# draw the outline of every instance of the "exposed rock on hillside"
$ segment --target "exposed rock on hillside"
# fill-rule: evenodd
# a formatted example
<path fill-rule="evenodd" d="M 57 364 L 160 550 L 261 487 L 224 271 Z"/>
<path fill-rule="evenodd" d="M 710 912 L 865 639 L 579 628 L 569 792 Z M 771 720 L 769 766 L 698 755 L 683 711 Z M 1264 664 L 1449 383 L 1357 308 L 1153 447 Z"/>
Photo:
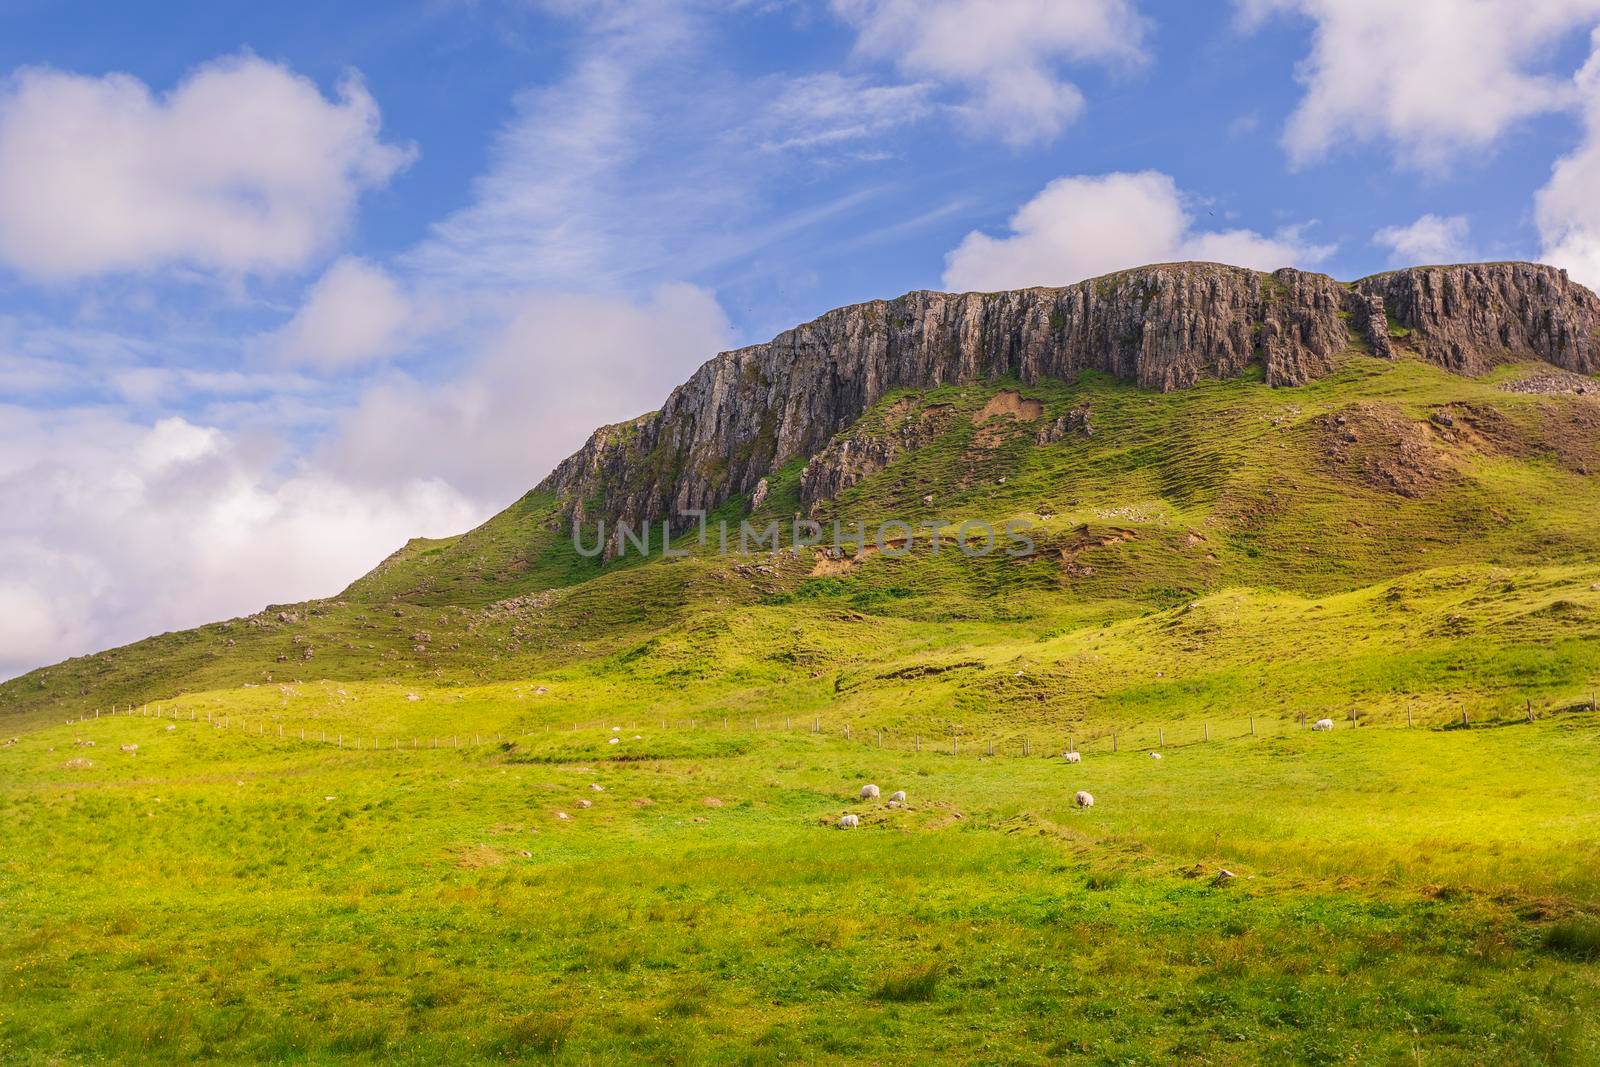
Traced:
<path fill-rule="evenodd" d="M 1341 353 L 1356 347 L 1385 357 L 1410 353 L 1456 371 L 1476 372 L 1509 358 L 1539 358 L 1581 374 L 1600 370 L 1600 299 L 1553 268 L 1525 263 L 1415 268 L 1380 275 L 1346 286 L 1324 275 L 1286 269 L 1267 274 L 1219 264 L 1191 263 L 1138 268 L 1063 288 L 964 294 L 925 292 L 838 309 L 762 344 L 719 355 L 704 365 L 653 414 L 596 432 L 584 448 L 561 464 L 540 487 L 560 495 L 564 517 L 639 523 L 715 507 L 732 496 L 752 492 L 763 478 L 794 458 L 814 457 L 888 391 L 1013 377 L 1027 383 L 1096 369 L 1153 390 L 1173 391 L 1208 377 L 1232 377 L 1259 361 L 1270 385 L 1292 387 L 1328 373 Z M 812 473 L 811 500 L 887 456 L 853 454 L 842 441 L 835 456 Z"/>

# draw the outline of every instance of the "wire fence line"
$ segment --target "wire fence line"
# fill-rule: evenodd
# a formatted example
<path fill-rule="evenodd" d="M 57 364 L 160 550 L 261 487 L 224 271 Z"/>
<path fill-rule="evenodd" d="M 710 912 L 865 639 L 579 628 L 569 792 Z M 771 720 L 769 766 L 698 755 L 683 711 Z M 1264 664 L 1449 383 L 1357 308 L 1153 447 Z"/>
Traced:
<path fill-rule="evenodd" d="M 1392 728 L 1438 730 L 1492 728 L 1598 710 L 1594 692 L 1584 699 L 1535 703 L 1526 697 L 1521 710 L 1513 713 L 1500 701 L 1490 708 L 1462 706 L 1449 710 L 1415 708 L 1349 709 L 1342 714 L 1255 715 L 1183 718 L 1156 724 L 1122 724 L 1112 727 L 1067 726 L 1054 729 L 975 729 L 953 725 L 937 732 L 889 728 L 815 716 L 626 717 L 560 722 L 524 732 L 462 733 L 448 735 L 351 733 L 257 716 L 218 715 L 179 703 L 113 706 L 103 713 L 108 718 L 142 718 L 204 726 L 241 735 L 348 751 L 405 751 L 494 748 L 538 737 L 566 735 L 618 744 L 620 755 L 629 756 L 628 742 L 644 739 L 636 731 L 714 734 L 786 732 L 836 736 L 863 746 L 911 753 L 983 758 L 1059 757 L 1072 752 L 1105 754 L 1182 748 L 1214 742 L 1281 737 L 1315 729 L 1321 719 L 1333 730 Z M 66 724 L 79 725 L 103 717 L 98 709 Z"/>

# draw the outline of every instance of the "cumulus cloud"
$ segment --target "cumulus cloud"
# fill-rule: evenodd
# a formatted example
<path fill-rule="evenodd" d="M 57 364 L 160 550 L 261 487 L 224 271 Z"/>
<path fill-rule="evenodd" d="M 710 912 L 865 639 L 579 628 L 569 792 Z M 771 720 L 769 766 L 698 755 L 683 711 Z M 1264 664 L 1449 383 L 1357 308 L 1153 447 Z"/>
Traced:
<path fill-rule="evenodd" d="M 1296 227 L 1269 237 L 1247 229 L 1201 230 L 1171 176 L 1153 171 L 1058 178 L 1014 214 L 1009 223 L 1011 233 L 1001 238 L 973 231 L 947 257 L 943 284 L 955 290 L 990 290 L 1066 284 L 1119 269 L 1151 263 L 1186 260 L 1211 260 L 1260 269 L 1314 265 L 1332 253 L 1332 247 L 1308 244 Z"/>
<path fill-rule="evenodd" d="M 479 507 L 440 481 L 423 477 L 398 478 L 383 488 L 359 485 L 307 467 L 279 473 L 280 444 L 171 416 L 145 425 L 107 409 L 39 411 L 0 408 L 0 543 L 0 678 L 73 654 L 241 613 L 274 602 L 333 594 L 411 536 L 456 533 L 483 515 Z"/>
<path fill-rule="evenodd" d="M 600 426 L 652 411 L 696 366 L 727 345 L 732 329 L 712 295 L 689 285 L 668 284 L 643 301 L 603 295 L 531 293 L 515 298 L 503 321 L 472 361 L 452 379 L 438 384 L 397 375 L 367 390 L 320 460 L 341 477 L 377 487 L 407 476 L 434 477 L 479 500 L 502 505 L 526 490 Z"/>
<path fill-rule="evenodd" d="M 1543 245 L 1541 257 L 1544 261 L 1567 269 L 1574 278 L 1600 291 L 1600 197 L 1595 194 L 1600 188 L 1600 28 L 1593 33 L 1593 52 L 1573 82 L 1584 111 L 1584 135 L 1578 147 L 1555 163 L 1550 180 L 1536 195 L 1535 216 Z"/>
<path fill-rule="evenodd" d="M 386 271 L 364 260 L 346 256 L 335 262 L 311 288 L 302 306 L 289 323 L 269 338 L 269 349 L 284 362 L 309 365 L 328 370 L 347 369 L 392 355 L 402 346 L 415 317 L 411 299 Z"/>
<path fill-rule="evenodd" d="M 1131 0 L 833 0 L 833 10 L 858 30 L 858 51 L 866 57 L 890 60 L 906 76 L 961 86 L 970 94 L 958 107 L 973 131 L 1016 145 L 1050 141 L 1075 119 L 1085 106 L 1082 91 L 1061 76 L 1058 67 L 1069 62 L 1091 62 L 1126 67 L 1143 62 L 1146 25 Z"/>
<path fill-rule="evenodd" d="M 130 75 L 83 76 L 47 68 L 24 68 L 0 92 L 0 262 L 34 279 L 60 280 L 186 264 L 231 273 L 270 273 L 302 268 L 343 234 L 360 191 L 386 183 L 411 157 L 411 150 L 379 141 L 379 108 L 356 76 L 345 79 L 330 102 L 311 81 L 277 64 L 244 54 L 203 65 L 163 97 Z"/>
<path fill-rule="evenodd" d="M 1402 164 L 1436 170 L 1464 153 L 1488 148 L 1517 120 L 1571 105 L 1571 84 L 1538 68 L 1556 42 L 1600 18 L 1600 0 L 1411 0 L 1400 5 L 1383 0 L 1236 0 L 1241 21 L 1247 29 L 1276 13 L 1297 13 L 1315 22 L 1313 49 L 1298 73 L 1306 92 L 1285 130 L 1283 142 L 1292 160 L 1300 165 L 1323 157 L 1338 144 L 1386 139 Z"/>
<path fill-rule="evenodd" d="M 1440 264 L 1464 261 L 1472 257 L 1469 235 L 1469 221 L 1463 216 L 1441 216 L 1429 213 L 1423 215 L 1407 226 L 1391 226 L 1380 229 L 1374 235 L 1374 243 L 1390 249 L 1390 262 L 1394 265 Z"/>

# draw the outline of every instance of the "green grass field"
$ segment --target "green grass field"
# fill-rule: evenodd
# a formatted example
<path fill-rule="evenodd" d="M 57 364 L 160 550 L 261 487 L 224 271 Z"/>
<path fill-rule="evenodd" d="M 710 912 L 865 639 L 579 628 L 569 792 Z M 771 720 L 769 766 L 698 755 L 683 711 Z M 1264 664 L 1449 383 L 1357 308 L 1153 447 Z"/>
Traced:
<path fill-rule="evenodd" d="M 534 729 L 494 744 L 373 750 L 264 736 L 236 713 L 227 726 L 123 716 L 35 731 L 0 753 L 0 814 L 7 831 L 0 886 L 9 919 L 0 946 L 0 1051 L 9 1062 L 148 1059 L 466 1061 L 554 1057 L 563 1061 L 789 1062 L 934 1059 L 1041 1064 L 1079 1053 L 1093 1062 L 1593 1062 L 1600 1057 L 1600 808 L 1600 721 L 1586 712 L 1474 730 L 1379 728 L 1301 731 L 1176 746 L 1159 762 L 1140 749 L 1062 759 L 912 753 L 803 729 L 639 726 Z M 854 799 L 865 781 L 908 792 L 906 809 Z M 860 831 L 831 828 L 845 810 L 863 815 Z M 1098 798 L 1087 813 L 1071 805 L 1077 788 Z"/>
<path fill-rule="evenodd" d="M 534 491 L 474 532 L 410 544 L 342 593 L 85 656 L 0 684 L 0 840 L 0 1061 L 451 1062 L 508 1061 L 1127 1063 L 1600 1063 L 1600 484 L 1600 410 L 1593 397 L 1508 393 L 1524 365 L 1479 379 L 1351 354 L 1335 376 L 1291 391 L 1246 378 L 1158 396 L 1090 374 L 1073 383 L 995 383 L 889 396 L 847 434 L 870 438 L 932 410 L 942 430 L 824 506 L 819 518 L 1029 519 L 1038 542 L 1031 556 L 970 560 L 954 551 L 827 561 L 810 550 L 764 557 L 589 561 L 572 552 L 552 498 Z M 1087 409 L 1094 429 L 1041 445 L 1033 421 L 979 415 L 1002 390 L 1038 400 L 1045 420 Z M 755 521 L 787 520 L 800 505 L 800 463 L 776 472 Z M 904 809 L 855 799 L 865 782 L 909 793 Z"/>

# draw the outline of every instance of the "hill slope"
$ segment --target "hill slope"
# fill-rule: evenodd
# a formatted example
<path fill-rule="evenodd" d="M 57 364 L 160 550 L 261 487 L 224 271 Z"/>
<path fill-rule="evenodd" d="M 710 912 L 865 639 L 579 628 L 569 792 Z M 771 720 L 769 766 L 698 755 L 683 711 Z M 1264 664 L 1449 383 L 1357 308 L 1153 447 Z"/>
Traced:
<path fill-rule="evenodd" d="M 628 706 L 742 704 L 903 719 L 898 673 L 937 655 L 986 665 L 926 677 L 914 687 L 923 720 L 1110 721 L 1164 703 L 1167 714 L 1247 697 L 1268 707 L 1309 698 L 1278 658 L 1311 650 L 1337 683 L 1313 700 L 1391 705 L 1401 692 L 1437 701 L 1574 700 L 1589 688 L 1599 494 L 1600 412 L 1592 380 L 1534 355 L 1586 369 L 1594 359 L 1596 298 L 1548 268 L 1513 264 L 1398 272 L 1346 286 L 1318 276 L 1196 265 L 1148 268 L 1062 290 L 956 297 L 928 293 L 841 311 L 772 343 L 714 359 L 656 415 L 601 433 L 538 488 L 478 529 L 451 539 L 413 542 L 341 594 L 69 661 L 0 685 L 0 706 L 19 723 L 195 692 L 310 679 L 460 686 L 559 676 L 584 680 L 583 692 Z M 685 558 L 585 557 L 570 542 L 571 521 L 598 522 L 673 518 L 667 503 L 712 507 L 711 523 L 788 524 L 797 513 L 822 524 L 945 521 L 940 544 L 952 547 L 961 521 L 1027 523 L 1032 552 L 972 558 L 920 538 L 914 551 L 724 555 L 676 523 Z M 1286 336 L 1321 362 L 1302 386 L 1278 387 Z M 1378 337 L 1351 317 L 1377 300 L 1384 308 L 1388 358 L 1373 355 Z M 835 384 L 822 414 L 799 409 L 820 366 Z M 1020 656 L 1041 680 L 1027 687 L 1000 680 Z M 1365 606 L 1349 632 L 1336 627 L 1342 597 Z M 1455 663 L 1470 633 L 1476 668 Z"/>

